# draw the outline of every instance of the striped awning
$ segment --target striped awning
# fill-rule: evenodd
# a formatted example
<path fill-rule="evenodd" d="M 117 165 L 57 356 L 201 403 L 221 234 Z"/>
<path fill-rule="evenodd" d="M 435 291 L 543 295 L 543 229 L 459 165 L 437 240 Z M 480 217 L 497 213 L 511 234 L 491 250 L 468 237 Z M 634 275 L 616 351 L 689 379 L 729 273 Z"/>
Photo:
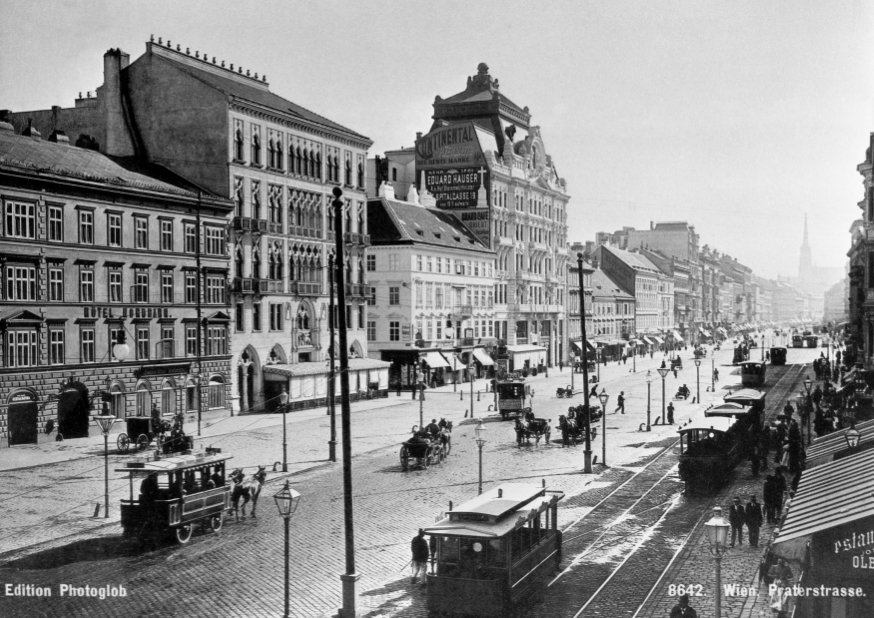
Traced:
<path fill-rule="evenodd" d="M 679 342 L 683 342 L 684 340 L 682 336 L 675 330 L 674 329 L 671 333 L 674 339 L 678 341 Z"/>
<path fill-rule="evenodd" d="M 664 340 L 661 338 L 657 336 L 653 336 L 653 339 L 660 344 L 664 344 Z"/>
<path fill-rule="evenodd" d="M 432 369 L 442 368 L 444 367 L 448 368 L 450 365 L 439 351 L 429 351 L 424 354 L 424 357 L 421 357 L 428 365 Z"/>
<path fill-rule="evenodd" d="M 815 439 L 807 449 L 806 468 L 810 469 L 832 461 L 836 455 L 847 450 L 846 434 L 849 428 L 845 428 Z M 874 419 L 856 424 L 855 428 L 860 432 L 859 445 L 874 443 Z"/>
<path fill-rule="evenodd" d="M 485 365 L 494 365 L 494 361 L 485 352 L 482 348 L 474 348 L 473 353 L 474 357 L 480 364 Z"/>
<path fill-rule="evenodd" d="M 645 336 L 642 339 L 649 345 L 654 345 L 654 343 L 649 337 Z"/>

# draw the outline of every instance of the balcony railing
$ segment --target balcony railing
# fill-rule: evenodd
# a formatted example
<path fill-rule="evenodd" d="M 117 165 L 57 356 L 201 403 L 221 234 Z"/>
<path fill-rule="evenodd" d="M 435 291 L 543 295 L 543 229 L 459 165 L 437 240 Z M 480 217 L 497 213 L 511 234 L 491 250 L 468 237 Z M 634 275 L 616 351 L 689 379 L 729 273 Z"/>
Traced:
<path fill-rule="evenodd" d="M 231 289 L 233 293 L 254 294 L 259 289 L 258 284 L 259 279 L 251 278 L 235 277 L 233 280 Z"/>
<path fill-rule="evenodd" d="M 359 245 L 363 247 L 370 246 L 371 244 L 371 238 L 369 234 L 360 234 L 359 237 Z"/>
<path fill-rule="evenodd" d="M 262 279 L 258 280 L 258 289 L 260 294 L 269 293 L 281 293 L 284 291 L 283 281 Z"/>
<path fill-rule="evenodd" d="M 290 281 L 290 288 L 289 292 L 294 295 L 303 296 L 318 296 L 322 294 L 322 284 L 318 282 L 310 282 Z"/>
<path fill-rule="evenodd" d="M 360 234 L 351 232 L 344 232 L 344 243 L 349 244 L 355 245 L 359 244 L 359 240 Z"/>
<path fill-rule="evenodd" d="M 464 315 L 469 316 L 473 315 L 473 305 L 456 305 L 452 307 L 452 314 L 457 315 Z"/>
<path fill-rule="evenodd" d="M 233 221 L 233 229 L 238 230 L 248 231 L 253 229 L 253 219 L 249 217 L 234 216 Z"/>

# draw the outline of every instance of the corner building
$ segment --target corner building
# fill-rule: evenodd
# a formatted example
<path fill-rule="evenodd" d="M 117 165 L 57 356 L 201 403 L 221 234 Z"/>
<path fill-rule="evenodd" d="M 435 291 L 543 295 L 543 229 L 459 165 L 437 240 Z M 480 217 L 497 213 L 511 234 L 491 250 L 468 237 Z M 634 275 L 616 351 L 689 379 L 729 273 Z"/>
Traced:
<path fill-rule="evenodd" d="M 518 106 L 500 91 L 498 80 L 489 75 L 488 66 L 481 63 L 463 91 L 445 99 L 437 96 L 434 103 L 433 123 L 427 135 L 418 134 L 415 149 L 416 182 L 420 193 L 426 192 L 435 197 L 437 208 L 451 210 L 496 256 L 494 288 L 495 338 L 506 340 L 511 363 L 517 355 L 520 362 L 541 350 L 550 366 L 568 357 L 566 328 L 567 212 L 569 198 L 565 180 L 559 177 L 552 158 L 548 154 L 539 126 L 532 125 L 529 110 Z M 399 179 L 382 176 L 378 180 L 391 182 Z"/>

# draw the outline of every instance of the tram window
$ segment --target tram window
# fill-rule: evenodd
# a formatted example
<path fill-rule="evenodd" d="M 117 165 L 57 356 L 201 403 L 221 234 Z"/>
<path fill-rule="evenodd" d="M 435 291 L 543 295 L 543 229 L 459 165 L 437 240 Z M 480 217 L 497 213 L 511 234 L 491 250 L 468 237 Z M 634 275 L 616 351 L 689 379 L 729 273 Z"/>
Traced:
<path fill-rule="evenodd" d="M 442 541 L 439 545 L 439 561 L 442 563 L 458 563 L 459 551 L 460 543 L 458 537 L 443 537 Z"/>
<path fill-rule="evenodd" d="M 500 539 L 493 539 L 488 541 L 488 545 L 486 557 L 487 566 L 496 567 L 505 567 L 507 558 L 506 551 L 506 544 L 504 540 Z"/>

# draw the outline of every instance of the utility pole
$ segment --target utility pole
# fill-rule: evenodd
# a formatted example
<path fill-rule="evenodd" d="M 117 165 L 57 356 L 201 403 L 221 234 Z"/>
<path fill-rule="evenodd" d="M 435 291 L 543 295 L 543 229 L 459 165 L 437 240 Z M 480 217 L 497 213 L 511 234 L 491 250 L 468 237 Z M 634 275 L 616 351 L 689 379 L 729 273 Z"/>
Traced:
<path fill-rule="evenodd" d="M 335 342 L 335 314 L 334 291 L 334 256 L 329 254 L 328 259 L 329 270 L 328 274 L 329 286 L 329 331 L 330 335 L 329 356 L 329 363 L 328 386 L 329 390 L 328 397 L 328 412 L 330 419 L 329 460 L 336 463 L 336 411 L 335 392 L 336 388 L 335 361 L 336 357 Z"/>
<path fill-rule="evenodd" d="M 584 285 L 583 260 L 583 253 L 578 253 L 577 258 L 579 273 L 580 301 L 580 314 L 582 339 L 581 340 L 584 387 L 584 400 L 586 427 L 584 458 L 584 473 L 588 474 L 592 474 L 592 456 L 590 435 L 591 421 L 589 402 L 588 376 L 587 359 L 587 344 L 585 318 Z"/>

